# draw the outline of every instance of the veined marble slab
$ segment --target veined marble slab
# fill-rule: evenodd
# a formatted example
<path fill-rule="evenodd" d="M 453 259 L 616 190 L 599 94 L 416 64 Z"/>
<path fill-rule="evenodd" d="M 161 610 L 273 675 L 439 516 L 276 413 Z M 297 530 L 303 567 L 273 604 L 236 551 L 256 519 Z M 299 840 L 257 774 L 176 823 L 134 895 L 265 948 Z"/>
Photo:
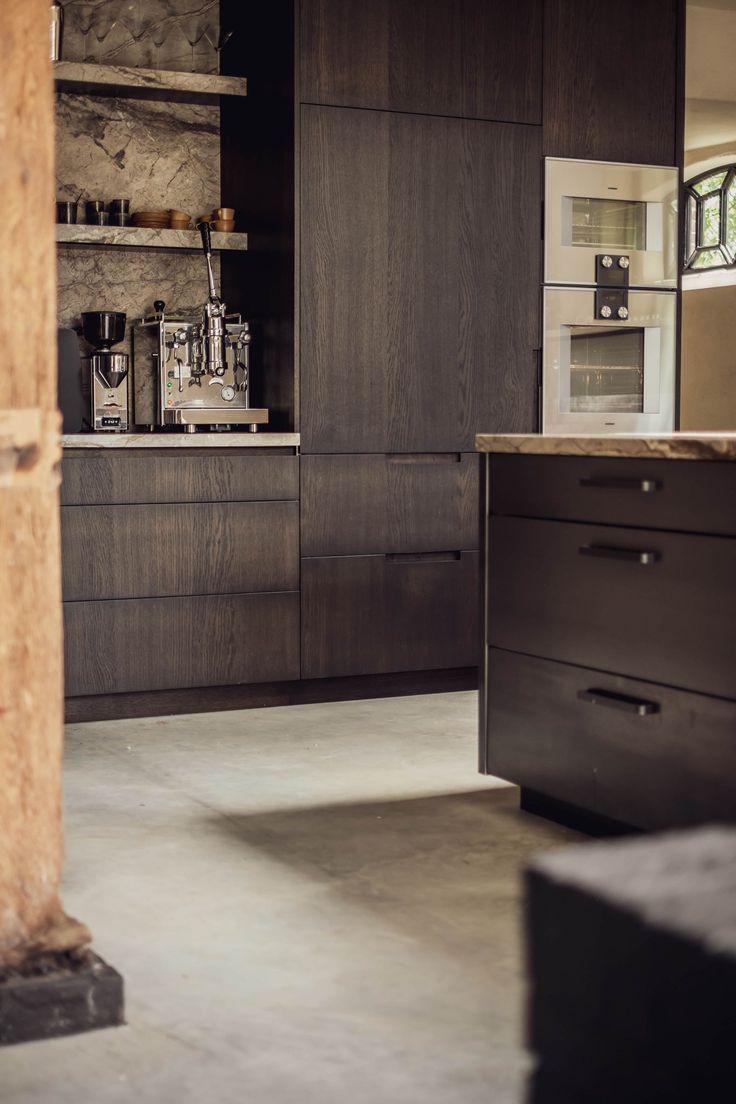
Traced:
<path fill-rule="evenodd" d="M 95 433 L 63 435 L 61 441 L 63 448 L 108 449 L 141 448 L 166 448 L 185 449 L 215 447 L 245 448 L 250 447 L 298 447 L 300 443 L 300 433 L 259 432 L 187 433 L 161 433 L 151 432 L 126 434 L 104 433 Z"/>
<path fill-rule="evenodd" d="M 59 224 L 56 228 L 56 240 L 60 243 L 98 246 L 100 245 L 133 248 L 156 248 L 202 250 L 201 237 L 197 230 L 152 229 L 140 227 L 90 226 L 79 224 Z M 248 242 L 247 233 L 227 233 L 211 231 L 211 241 L 213 250 L 246 250 Z"/>
<path fill-rule="evenodd" d="M 214 102 L 220 95 L 247 96 L 247 79 L 213 74 L 160 70 L 72 61 L 60 61 L 54 64 L 54 74 L 57 87 L 60 91 L 121 96 L 139 94 L 150 96 L 159 96 L 168 100 L 178 99 L 199 103 Z"/>
<path fill-rule="evenodd" d="M 736 433 L 716 432 L 676 433 L 663 435 L 639 436 L 612 435 L 603 437 L 567 435 L 517 434 L 478 434 L 474 440 L 478 452 L 576 456 L 635 457 L 692 460 L 736 460 Z"/>

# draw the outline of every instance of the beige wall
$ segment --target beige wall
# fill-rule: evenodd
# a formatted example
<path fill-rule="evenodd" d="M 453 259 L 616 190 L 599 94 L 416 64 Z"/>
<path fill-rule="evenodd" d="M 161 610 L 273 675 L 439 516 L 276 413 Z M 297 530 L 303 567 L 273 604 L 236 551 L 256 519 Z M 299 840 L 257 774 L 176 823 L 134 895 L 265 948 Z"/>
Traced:
<path fill-rule="evenodd" d="M 681 413 L 680 426 L 681 430 L 736 430 L 736 284 L 727 286 L 688 290 L 683 295 L 682 326 Z"/>

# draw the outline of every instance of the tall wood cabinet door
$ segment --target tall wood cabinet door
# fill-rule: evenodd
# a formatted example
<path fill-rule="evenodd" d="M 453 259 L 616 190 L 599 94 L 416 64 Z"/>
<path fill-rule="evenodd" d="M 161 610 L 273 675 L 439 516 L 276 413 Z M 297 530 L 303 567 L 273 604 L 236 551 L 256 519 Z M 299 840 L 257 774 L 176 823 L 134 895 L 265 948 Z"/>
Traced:
<path fill-rule="evenodd" d="M 421 4 L 398 0 L 300 0 L 301 101 L 305 102 L 530 123 L 541 122 L 542 0 L 444 0 L 421 0 Z"/>
<path fill-rule="evenodd" d="M 544 35 L 544 149 L 547 156 L 671 165 L 676 164 L 676 140 L 678 41 L 678 0 L 619 0 L 614 6 L 597 0 L 546 0 Z"/>
<path fill-rule="evenodd" d="M 302 109 L 301 270 L 309 276 L 301 280 L 301 442 L 304 453 L 473 451 L 475 432 L 530 432 L 536 426 L 536 374 L 540 265 L 540 128 L 527 126 L 306 105 Z"/>

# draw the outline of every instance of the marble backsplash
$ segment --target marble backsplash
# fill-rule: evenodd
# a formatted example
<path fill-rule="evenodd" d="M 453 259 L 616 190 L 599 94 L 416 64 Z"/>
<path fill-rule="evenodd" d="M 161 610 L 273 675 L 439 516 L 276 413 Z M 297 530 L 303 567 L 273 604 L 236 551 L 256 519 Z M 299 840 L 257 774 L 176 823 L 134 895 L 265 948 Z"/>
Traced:
<path fill-rule="evenodd" d="M 167 313 L 198 316 L 207 296 L 207 283 L 205 261 L 201 255 L 182 251 L 142 250 L 119 248 L 102 249 L 91 247 L 60 246 L 58 250 L 58 279 L 59 325 L 81 330 L 81 313 L 85 311 L 105 310 L 124 311 L 128 317 L 125 339 L 116 349 L 130 353 L 130 325 L 132 321 L 153 313 L 153 302 L 157 299 L 165 300 Z M 217 284 L 220 277 L 219 257 L 213 256 L 213 267 Z M 82 341 L 83 353 L 87 348 Z"/>
<path fill-rule="evenodd" d="M 213 106 L 58 93 L 56 97 L 56 163 L 57 199 L 62 200 L 130 198 L 132 211 L 175 208 L 186 211 L 194 218 L 220 204 L 220 154 L 219 107 Z"/>
<path fill-rule="evenodd" d="M 90 0 L 61 0 L 64 10 L 64 30 L 61 55 L 63 60 L 207 73 L 218 73 L 218 46 L 220 38 L 219 0 Z"/>

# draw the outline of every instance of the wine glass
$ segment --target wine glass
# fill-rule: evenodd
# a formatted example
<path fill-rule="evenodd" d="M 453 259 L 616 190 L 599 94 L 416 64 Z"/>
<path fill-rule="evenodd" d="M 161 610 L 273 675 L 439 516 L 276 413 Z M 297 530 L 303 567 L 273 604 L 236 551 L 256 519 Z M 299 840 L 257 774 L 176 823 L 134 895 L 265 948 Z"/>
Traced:
<path fill-rule="evenodd" d="M 196 72 L 195 48 L 204 36 L 207 25 L 207 16 L 201 12 L 195 15 L 189 16 L 180 21 L 181 28 L 192 50 L 192 72 Z"/>
<path fill-rule="evenodd" d="M 148 29 L 152 44 L 156 50 L 155 59 L 156 68 L 160 70 L 160 50 L 167 39 L 171 30 L 172 19 L 169 6 L 162 0 L 148 0 L 147 8 L 148 12 Z"/>
<path fill-rule="evenodd" d="M 93 24 L 96 8 L 93 3 L 82 3 L 73 5 L 70 9 L 70 16 L 74 23 L 78 26 L 79 30 L 83 37 L 83 53 L 82 60 L 86 62 L 92 60 L 91 56 L 89 55 L 87 43 L 89 34 Z"/>
<path fill-rule="evenodd" d="M 108 3 L 99 5 L 95 11 L 92 27 L 97 44 L 96 57 L 98 61 L 102 61 L 102 44 L 117 24 L 117 10 L 115 6 Z"/>

